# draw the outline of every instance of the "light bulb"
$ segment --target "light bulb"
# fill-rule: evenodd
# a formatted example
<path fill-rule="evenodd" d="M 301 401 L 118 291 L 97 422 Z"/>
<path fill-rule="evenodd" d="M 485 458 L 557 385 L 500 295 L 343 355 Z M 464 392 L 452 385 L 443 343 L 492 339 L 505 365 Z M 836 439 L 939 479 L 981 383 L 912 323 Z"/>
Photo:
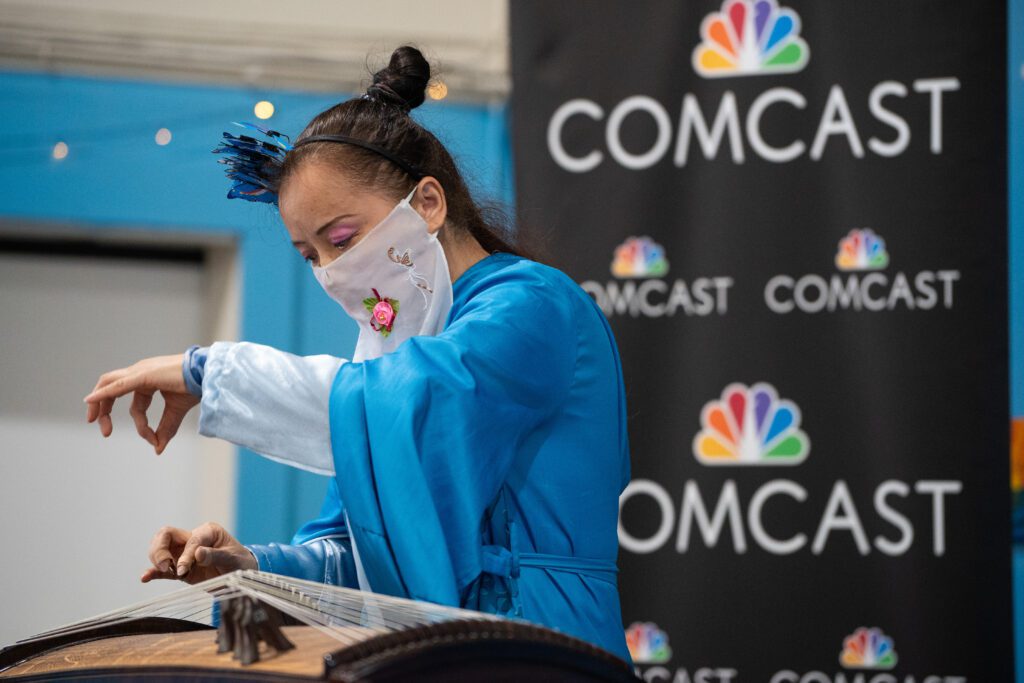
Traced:
<path fill-rule="evenodd" d="M 255 115 L 260 119 L 268 119 L 273 116 L 275 110 L 274 106 L 270 101 L 263 100 L 256 103 L 254 110 Z"/>

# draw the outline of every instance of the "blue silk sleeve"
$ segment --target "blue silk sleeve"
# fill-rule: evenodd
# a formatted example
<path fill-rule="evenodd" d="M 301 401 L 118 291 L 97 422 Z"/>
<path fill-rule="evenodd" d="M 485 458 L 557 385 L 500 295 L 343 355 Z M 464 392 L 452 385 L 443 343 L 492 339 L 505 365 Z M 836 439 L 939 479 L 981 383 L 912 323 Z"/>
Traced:
<path fill-rule="evenodd" d="M 345 511 L 340 497 L 340 493 L 336 479 L 332 478 L 328 486 L 318 517 L 306 523 L 299 529 L 291 540 L 291 544 L 303 544 L 318 538 L 329 537 L 348 536 L 349 532 L 345 517 Z"/>
<path fill-rule="evenodd" d="M 268 571 L 289 576 L 336 585 L 357 588 L 358 583 L 353 551 L 340 494 L 336 481 L 332 480 L 329 486 L 318 518 L 307 523 L 296 533 L 289 544 L 247 545 L 257 559 L 261 571 Z"/>
<path fill-rule="evenodd" d="M 346 536 L 318 538 L 301 545 L 289 545 L 273 543 L 266 545 L 245 545 L 256 557 L 260 571 L 270 572 L 301 579 L 339 586 L 357 587 L 356 572 L 351 547 L 350 539 Z"/>

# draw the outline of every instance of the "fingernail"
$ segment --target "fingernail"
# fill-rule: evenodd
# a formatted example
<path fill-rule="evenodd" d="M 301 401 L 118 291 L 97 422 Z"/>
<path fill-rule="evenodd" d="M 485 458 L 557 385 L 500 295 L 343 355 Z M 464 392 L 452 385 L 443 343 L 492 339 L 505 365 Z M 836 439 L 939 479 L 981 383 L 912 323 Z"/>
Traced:
<path fill-rule="evenodd" d="M 170 568 L 170 560 L 165 560 L 158 565 L 158 570 L 162 573 L 167 573 Z"/>
<path fill-rule="evenodd" d="M 177 566 L 177 576 L 182 576 L 186 574 L 188 570 L 186 566 L 183 564 Z"/>

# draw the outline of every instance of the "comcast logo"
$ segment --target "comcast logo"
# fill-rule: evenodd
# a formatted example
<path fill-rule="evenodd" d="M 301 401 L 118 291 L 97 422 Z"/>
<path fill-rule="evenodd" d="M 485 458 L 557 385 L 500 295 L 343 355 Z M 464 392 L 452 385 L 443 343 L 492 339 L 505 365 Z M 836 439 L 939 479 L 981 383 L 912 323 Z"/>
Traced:
<path fill-rule="evenodd" d="M 634 622 L 625 632 L 627 646 L 631 657 L 636 664 L 659 664 L 667 662 L 671 657 L 671 649 L 669 643 L 668 635 L 653 622 Z"/>
<path fill-rule="evenodd" d="M 892 638 L 885 635 L 882 630 L 876 627 L 861 627 L 856 629 L 854 633 L 844 639 L 844 645 L 840 657 L 840 663 L 844 668 L 877 670 L 882 669 L 891 669 L 897 664 L 897 656 Z"/>
<path fill-rule="evenodd" d="M 712 400 L 705 405 L 701 414 L 702 429 L 694 438 L 693 453 L 701 464 L 714 466 L 767 465 L 795 465 L 801 463 L 809 454 L 810 444 L 807 435 L 799 429 L 801 418 L 800 410 L 792 401 L 780 399 L 774 387 L 766 383 L 758 383 L 749 387 L 736 383 L 726 387 L 719 400 Z"/>
<path fill-rule="evenodd" d="M 789 8 L 779 7 L 775 0 L 725 0 L 720 12 L 712 12 L 704 18 L 700 30 L 702 41 L 693 52 L 692 62 L 696 72 L 706 78 L 715 78 L 795 72 L 802 70 L 809 60 L 809 47 L 799 34 L 801 27 L 799 16 Z"/>
<path fill-rule="evenodd" d="M 612 274 L 618 278 L 632 278 L 661 277 L 667 274 L 669 266 L 663 247 L 655 242 L 649 237 L 629 237 L 615 249 L 611 270 Z"/>
<path fill-rule="evenodd" d="M 884 239 L 869 228 L 851 230 L 839 243 L 835 261 L 837 268 L 844 271 L 875 270 L 887 268 L 889 262 L 889 258 Z"/>

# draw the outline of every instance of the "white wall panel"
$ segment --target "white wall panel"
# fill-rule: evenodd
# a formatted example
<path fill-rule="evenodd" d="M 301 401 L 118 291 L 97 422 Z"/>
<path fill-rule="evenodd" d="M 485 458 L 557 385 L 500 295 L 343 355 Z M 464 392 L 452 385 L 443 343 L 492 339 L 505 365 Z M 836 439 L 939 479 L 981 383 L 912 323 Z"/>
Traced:
<path fill-rule="evenodd" d="M 0 644 L 178 587 L 176 583 L 140 584 L 138 578 L 146 564 L 149 537 L 163 524 L 193 527 L 210 519 L 232 525 L 235 485 L 233 448 L 198 436 L 193 414 L 160 458 L 136 434 L 123 400 L 114 408 L 115 425 L 112 437 L 103 440 L 96 426 L 86 424 L 83 398 L 101 373 L 150 355 L 180 352 L 191 343 L 209 341 L 210 308 L 222 304 L 224 273 L 211 280 L 200 264 L 0 254 Z M 159 416 L 157 399 L 150 411 L 154 425 Z"/>

